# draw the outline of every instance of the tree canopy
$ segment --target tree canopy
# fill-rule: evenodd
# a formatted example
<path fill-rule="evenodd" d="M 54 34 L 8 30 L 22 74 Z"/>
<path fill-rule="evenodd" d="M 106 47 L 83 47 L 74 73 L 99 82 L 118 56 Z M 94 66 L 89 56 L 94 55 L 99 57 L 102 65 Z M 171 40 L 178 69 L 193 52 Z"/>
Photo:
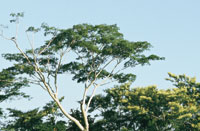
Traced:
<path fill-rule="evenodd" d="M 81 24 L 75 25 L 71 28 L 65 29 L 58 29 L 54 27 L 51 27 L 43 23 L 40 28 L 30 27 L 26 30 L 27 35 L 31 48 L 25 51 L 21 50 L 18 40 L 19 35 L 18 32 L 18 28 L 20 20 L 20 17 L 23 17 L 23 13 L 11 13 L 12 18 L 10 22 L 16 24 L 16 36 L 11 38 L 4 36 L 3 31 L 0 35 L 4 38 L 14 43 L 19 52 L 20 53 L 7 53 L 2 55 L 5 59 L 13 62 L 14 64 L 5 71 L 10 71 L 15 74 L 12 79 L 16 79 L 19 84 L 24 83 L 19 87 L 35 84 L 41 86 L 51 97 L 58 106 L 64 115 L 78 126 L 80 130 L 89 130 L 88 111 L 91 102 L 95 94 L 96 88 L 112 82 L 120 83 L 133 82 L 136 77 L 132 72 L 127 73 L 125 70 L 140 65 L 142 66 L 150 63 L 150 61 L 165 59 L 154 54 L 146 55 L 146 51 L 152 47 L 151 44 L 145 41 L 140 41 L 134 42 L 124 39 L 123 34 L 119 32 L 119 27 L 116 25 L 109 25 L 103 24 L 99 25 Z M 78 83 L 83 83 L 84 92 L 83 93 L 83 97 L 80 103 L 81 110 L 84 120 L 84 124 L 68 113 L 63 107 L 59 100 L 60 97 L 58 93 L 59 88 L 58 79 L 58 75 L 65 73 L 70 73 L 72 76 L 72 80 L 74 80 Z M 38 48 L 34 48 L 34 41 L 29 38 L 29 34 L 33 35 L 43 29 L 44 36 L 51 39 L 48 40 Z M 93 89 L 92 94 L 88 94 L 88 89 Z M 90 96 L 88 101 L 86 102 L 86 95 Z M 67 54 L 70 59 L 63 59 Z M 37 114 L 37 109 L 33 111 Z M 15 86 L 17 83 L 14 80 Z"/>
<path fill-rule="evenodd" d="M 170 89 L 159 89 L 155 86 L 131 88 L 129 83 L 124 84 L 105 90 L 105 95 L 99 94 L 95 95 L 91 104 L 89 111 L 92 115 L 88 115 L 89 130 L 96 131 L 102 130 L 103 131 L 117 130 L 124 131 L 132 130 L 135 131 L 142 131 L 140 130 L 148 131 L 175 130 L 188 131 L 192 130 L 197 131 L 200 129 L 200 116 L 199 112 L 200 108 L 199 103 L 200 87 L 200 83 L 196 81 L 195 77 L 189 77 L 185 75 L 176 75 L 169 72 L 169 78 L 166 79 L 171 81 L 174 87 Z M 64 115 L 58 110 L 58 106 L 53 101 L 45 105 L 41 111 L 38 108 L 25 112 L 13 109 L 8 109 L 10 113 L 10 117 L 15 119 L 8 121 L 5 125 L 3 129 L 10 130 L 26 130 L 28 131 L 37 130 L 41 131 L 46 130 L 69 130 L 78 131 L 80 130 L 74 122 L 70 121 L 66 122 L 61 120 L 56 120 Z M 70 115 L 78 119 L 84 127 L 84 117 L 81 111 L 77 109 L 75 110 L 72 109 Z M 86 100 L 87 102 L 89 99 L 89 95 Z"/>

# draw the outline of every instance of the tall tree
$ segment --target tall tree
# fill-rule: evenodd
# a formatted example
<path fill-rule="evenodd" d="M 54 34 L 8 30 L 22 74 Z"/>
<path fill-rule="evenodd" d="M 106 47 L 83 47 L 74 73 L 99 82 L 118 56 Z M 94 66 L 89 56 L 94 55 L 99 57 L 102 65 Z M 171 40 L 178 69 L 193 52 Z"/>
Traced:
<path fill-rule="evenodd" d="M 18 32 L 15 37 L 8 38 L 1 34 L 2 37 L 11 41 L 15 44 L 20 53 L 10 54 L 4 54 L 3 57 L 7 60 L 15 61 L 16 64 L 10 67 L 21 73 L 17 76 L 27 75 L 29 83 L 33 83 L 41 86 L 51 97 L 57 104 L 63 114 L 77 125 L 80 130 L 89 130 L 89 125 L 87 116 L 89 107 L 97 88 L 113 81 L 120 83 L 123 83 L 129 81 L 133 82 L 136 76 L 131 73 L 125 73 L 124 70 L 140 65 L 150 64 L 150 61 L 155 60 L 162 60 L 163 58 L 156 55 L 151 55 L 147 56 L 143 53 L 151 48 L 151 44 L 145 41 L 133 42 L 124 39 L 123 34 L 119 32 L 119 28 L 115 25 L 95 25 L 83 24 L 75 25 L 71 28 L 67 29 L 57 29 L 54 27 L 50 27 L 46 24 L 42 24 L 41 28 L 28 27 L 27 34 L 31 33 L 35 33 L 41 29 L 44 29 L 44 36 L 50 35 L 51 39 L 46 41 L 44 45 L 34 49 L 34 42 L 28 37 L 30 44 L 32 48 L 30 50 L 24 51 L 19 47 L 18 40 Z M 72 79 L 84 84 L 84 90 L 82 100 L 80 104 L 81 110 L 84 120 L 84 126 L 74 117 L 65 111 L 65 110 L 59 101 L 58 92 L 58 75 L 68 72 L 73 75 Z M 20 13 L 10 15 L 14 18 L 10 21 L 16 23 L 16 27 L 18 30 L 19 18 L 24 15 Z M 86 98 L 89 89 L 93 90 L 87 103 L 86 102 Z M 68 58 L 74 58 L 64 62 L 63 58 L 67 53 L 70 57 Z"/>

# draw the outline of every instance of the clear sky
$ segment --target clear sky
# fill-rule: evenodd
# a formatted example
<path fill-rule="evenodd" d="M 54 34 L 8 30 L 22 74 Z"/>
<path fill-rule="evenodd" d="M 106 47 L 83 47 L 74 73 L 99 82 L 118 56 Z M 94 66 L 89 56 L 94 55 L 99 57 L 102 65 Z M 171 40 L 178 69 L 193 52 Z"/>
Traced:
<path fill-rule="evenodd" d="M 25 12 L 25 18 L 22 20 L 21 29 L 31 26 L 40 26 L 41 22 L 45 22 L 52 26 L 55 26 L 61 28 L 67 28 L 71 27 L 75 24 L 85 23 L 94 24 L 116 24 L 120 27 L 120 31 L 124 34 L 125 38 L 131 41 L 149 41 L 153 46 L 152 50 L 148 53 L 153 53 L 166 58 L 166 61 L 152 62 L 151 66 L 139 67 L 129 70 L 138 76 L 132 87 L 141 86 L 156 85 L 160 88 L 170 88 L 171 84 L 164 79 L 167 77 L 167 72 L 171 72 L 177 74 L 185 74 L 189 76 L 196 76 L 200 82 L 200 60 L 199 62 L 200 54 L 200 1 L 198 0 L 152 0 L 74 0 L 17 0 L 6 0 L 1 2 L 0 7 L 0 23 L 7 25 L 10 18 L 9 14 L 13 12 Z M 40 106 L 51 99 L 49 96 L 39 88 L 32 87 L 24 90 L 35 98 L 31 101 L 20 100 L 20 102 L 4 103 L 0 105 L 1 106 L 15 107 L 19 109 L 26 109 Z M 66 107 L 73 106 L 71 107 L 76 107 L 76 101 L 80 99 L 82 94 L 80 89 L 82 85 L 78 85 L 69 78 L 61 78 L 61 85 L 63 89 L 62 95 L 66 95 Z M 0 54 L 8 52 L 17 52 L 15 46 L 11 43 L 0 38 Z M 21 42 L 20 46 L 24 49 L 29 47 L 28 43 L 25 37 L 24 33 L 20 33 Z M 0 58 L 1 63 L 0 65 L 0 69 L 9 66 L 9 63 Z M 12 25 L 7 32 L 7 35 L 12 36 Z M 38 44 L 42 43 L 42 39 L 38 34 Z M 101 89 L 97 91 L 100 93 Z"/>

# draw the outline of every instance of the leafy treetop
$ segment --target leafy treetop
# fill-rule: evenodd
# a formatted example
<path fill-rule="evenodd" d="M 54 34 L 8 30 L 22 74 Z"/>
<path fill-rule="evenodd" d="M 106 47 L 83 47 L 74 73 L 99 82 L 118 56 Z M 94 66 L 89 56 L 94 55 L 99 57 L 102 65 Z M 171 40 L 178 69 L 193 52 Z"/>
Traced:
<path fill-rule="evenodd" d="M 76 60 L 71 60 L 73 61 L 62 63 L 56 73 L 62 73 L 69 72 L 73 75 L 73 79 L 79 82 L 86 82 L 86 80 L 102 79 L 109 76 L 121 83 L 128 81 L 132 81 L 136 78 L 132 73 L 126 74 L 120 72 L 125 69 L 130 67 L 134 67 L 137 65 L 141 65 L 150 64 L 149 62 L 152 60 L 162 60 L 165 58 L 154 55 L 145 56 L 143 51 L 149 50 L 151 47 L 150 43 L 143 41 L 135 42 L 131 42 L 124 39 L 122 34 L 118 31 L 120 29 L 115 25 L 97 25 L 79 24 L 81 25 L 76 25 L 69 29 L 63 29 L 58 31 L 57 35 L 50 40 L 46 42 L 46 44 L 34 50 L 36 56 L 42 55 L 37 60 L 42 71 L 48 73 L 52 74 L 56 72 L 55 68 L 59 61 L 59 56 L 61 56 L 69 50 L 76 55 Z M 31 75 L 35 73 L 34 69 L 29 65 L 27 59 L 22 56 L 22 54 L 4 54 L 3 56 L 8 60 L 13 60 L 19 62 L 19 65 L 26 65 L 23 69 L 24 73 Z M 110 68 L 106 67 L 113 61 L 113 69 L 119 67 L 120 63 L 122 68 L 115 72 L 113 70 L 109 71 Z M 31 58 L 32 50 L 27 50 L 26 54 L 32 64 L 34 62 L 34 58 Z M 55 28 L 50 27 L 42 25 L 42 26 L 46 31 L 45 33 L 51 32 L 49 30 L 55 31 Z M 50 64 L 51 70 L 48 69 L 47 64 Z M 98 78 L 94 77 L 98 74 Z"/>

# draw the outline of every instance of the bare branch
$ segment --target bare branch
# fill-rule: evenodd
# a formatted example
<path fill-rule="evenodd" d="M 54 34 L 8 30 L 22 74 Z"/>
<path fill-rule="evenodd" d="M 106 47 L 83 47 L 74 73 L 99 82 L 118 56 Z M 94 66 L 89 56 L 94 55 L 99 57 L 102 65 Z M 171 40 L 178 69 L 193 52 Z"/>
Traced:
<path fill-rule="evenodd" d="M 50 63 L 49 60 L 50 60 L 48 56 L 47 63 L 47 68 L 48 66 L 47 75 L 47 83 L 50 87 L 50 73 L 51 75 L 50 70 L 50 65 L 49 67 Z"/>
<path fill-rule="evenodd" d="M 33 37 L 32 42 L 30 39 L 27 32 L 26 33 L 27 37 L 31 47 L 32 51 L 32 53 L 34 61 L 34 66 L 37 73 L 38 71 L 38 75 L 41 76 L 42 76 L 43 80 L 45 78 L 43 74 L 42 73 L 42 72 L 39 67 L 38 65 L 37 58 L 37 57 L 34 50 L 34 33 L 32 37 Z M 51 91 L 51 92 L 55 92 L 54 91 L 49 82 L 48 80 L 47 84 L 48 84 Z M 39 84 L 43 89 L 45 89 L 40 83 Z M 47 77 L 49 81 L 49 77 L 47 75 Z M 40 80 L 42 80 L 41 78 Z"/>
<path fill-rule="evenodd" d="M 8 40 L 13 40 L 10 38 L 6 37 L 3 35 L 3 31 L 2 30 L 0 35 L 3 39 Z"/>
<path fill-rule="evenodd" d="M 117 67 L 122 61 L 123 60 L 118 60 L 116 64 L 112 70 L 110 74 L 112 74 Z"/>
<path fill-rule="evenodd" d="M 45 45 L 45 49 L 44 47 L 38 54 L 38 56 L 42 54 L 50 45 L 55 38 L 54 36 L 48 43 L 46 47 Z"/>
<path fill-rule="evenodd" d="M 118 80 L 113 80 L 111 81 L 100 85 L 102 86 L 112 83 L 117 81 Z"/>
<path fill-rule="evenodd" d="M 38 85 L 44 90 L 47 91 L 47 89 L 40 83 L 42 82 L 30 82 L 30 83 Z"/>
<path fill-rule="evenodd" d="M 15 39 L 19 38 L 18 37 L 18 33 L 19 21 L 17 21 L 16 24 L 16 32 Z"/>
<path fill-rule="evenodd" d="M 62 59 L 64 55 L 63 51 L 62 53 L 61 51 L 59 62 L 55 72 L 54 81 L 55 88 L 56 90 L 56 94 L 58 94 L 58 88 L 57 83 L 57 79 L 58 75 L 57 77 L 59 69 L 61 65 Z"/>
<path fill-rule="evenodd" d="M 33 43 L 31 41 L 27 32 L 26 33 L 27 38 L 32 50 L 33 53 L 34 50 Z"/>
<path fill-rule="evenodd" d="M 11 39 L 11 41 L 13 41 L 17 48 L 20 52 L 21 54 L 22 52 L 22 54 L 27 60 L 29 64 L 33 66 L 33 65 L 30 61 L 27 55 L 20 49 L 16 40 L 15 39 Z"/>
<path fill-rule="evenodd" d="M 20 52 L 26 59 L 31 66 L 32 64 L 29 59 L 27 55 L 20 49 L 15 37 L 11 38 L 5 37 L 3 34 L 3 30 L 2 33 L 0 35 L 3 39 L 9 40 L 13 42 L 14 43 L 16 47 Z"/>
<path fill-rule="evenodd" d="M 116 74 L 126 69 L 127 69 L 127 67 L 123 67 L 125 68 L 120 69 L 114 73 Z"/>

